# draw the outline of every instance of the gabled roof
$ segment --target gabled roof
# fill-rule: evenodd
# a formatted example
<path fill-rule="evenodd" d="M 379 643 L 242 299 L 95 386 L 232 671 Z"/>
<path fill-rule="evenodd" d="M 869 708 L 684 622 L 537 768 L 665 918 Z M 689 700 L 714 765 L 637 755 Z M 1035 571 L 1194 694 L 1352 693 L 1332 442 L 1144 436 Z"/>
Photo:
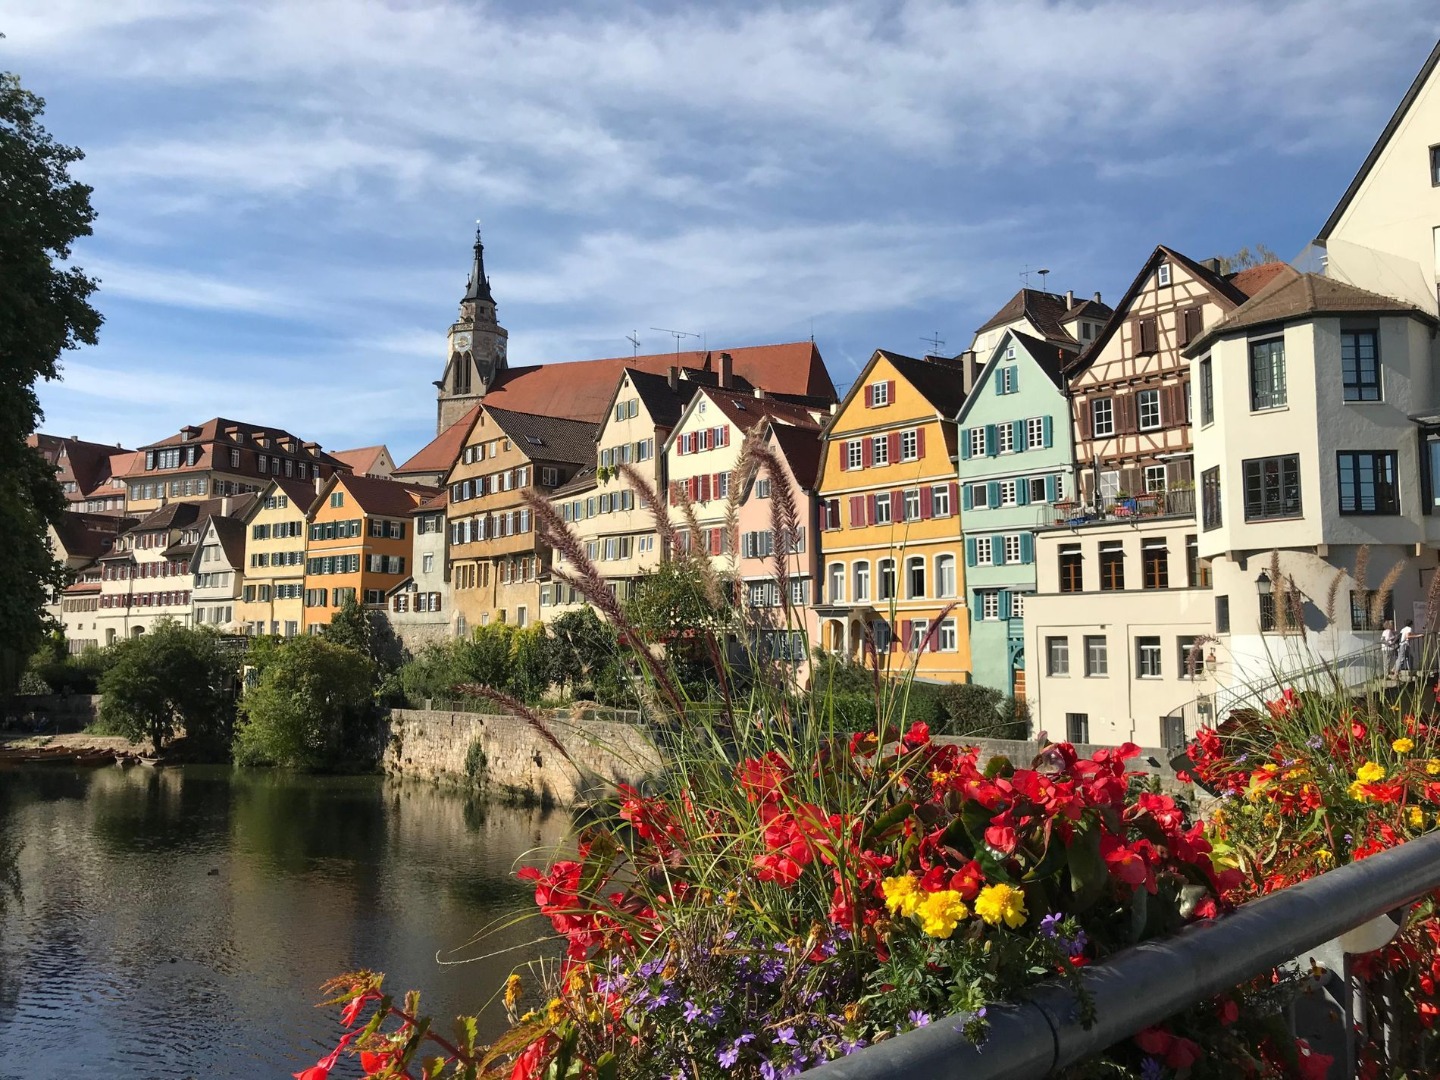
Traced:
<path fill-rule="evenodd" d="M 741 429 L 747 431 L 762 420 L 768 420 L 777 425 L 786 424 L 818 429 L 828 416 L 828 411 L 766 397 L 758 397 L 753 393 L 706 387 L 703 392 L 708 401 L 712 401 L 724 416 Z"/>
<path fill-rule="evenodd" d="M 718 386 L 718 374 L 696 369 L 680 369 L 675 388 L 671 388 L 668 373 L 661 374 L 634 368 L 625 368 L 623 375 L 628 376 L 634 389 L 657 427 L 672 428 L 679 420 L 686 406 L 700 386 Z M 736 384 L 747 390 L 751 388 L 747 380 L 736 378 Z M 617 381 L 616 396 L 622 383 Z"/>
<path fill-rule="evenodd" d="M 593 489 L 597 482 L 596 467 L 593 462 L 578 469 L 572 478 L 552 491 L 552 497 L 565 497 Z"/>
<path fill-rule="evenodd" d="M 598 428 L 596 423 L 514 412 L 484 404 L 485 413 L 510 439 L 516 448 L 533 460 L 555 461 L 578 464 L 593 463 L 596 456 L 595 438 Z"/>
<path fill-rule="evenodd" d="M 331 478 L 321 492 L 322 496 L 336 486 L 343 485 L 363 511 L 371 516 L 407 517 L 422 500 L 438 493 L 438 488 L 406 482 L 368 477 L 349 473 L 340 473 Z"/>
<path fill-rule="evenodd" d="M 1209 289 L 1216 301 L 1222 308 L 1231 309 L 1244 303 L 1249 297 L 1234 284 L 1210 268 L 1164 245 L 1157 245 L 1145 262 L 1115 308 L 1113 314 L 1093 341 L 1089 343 L 1067 369 L 1067 377 L 1073 378 L 1087 369 L 1123 323 L 1130 308 L 1161 262 L 1170 260 L 1184 267 L 1191 276 Z"/>
<path fill-rule="evenodd" d="M 65 555 L 93 559 L 97 558 L 110 549 L 116 537 L 133 526 L 137 519 L 69 511 L 64 511 L 54 523 L 56 537 Z"/>
<path fill-rule="evenodd" d="M 1436 43 L 1420 70 L 1382 131 L 1333 211 L 1323 225 L 1316 239 L 1323 245 L 1338 224 L 1406 115 L 1440 62 L 1440 43 Z"/>
<path fill-rule="evenodd" d="M 263 437 L 273 441 L 288 440 L 293 448 L 288 452 L 308 455 L 314 460 L 333 467 L 346 468 L 344 464 L 322 450 L 314 443 L 307 443 L 284 429 L 236 421 L 222 417 L 214 417 L 199 425 L 188 425 L 172 436 L 140 447 L 141 451 L 180 445 L 201 444 L 219 441 L 231 445 L 257 446 L 255 439 Z M 228 434 L 229 430 L 244 438 L 243 442 Z"/>
<path fill-rule="evenodd" d="M 442 489 L 435 494 L 423 499 L 415 508 L 413 513 L 433 513 L 438 511 L 442 512 L 448 507 L 448 489 Z"/>
<path fill-rule="evenodd" d="M 243 521 L 233 517 L 212 516 L 209 520 L 209 528 L 213 530 L 228 563 L 233 568 L 242 569 L 245 564 L 245 550 L 247 527 Z"/>
<path fill-rule="evenodd" d="M 369 474 L 371 470 L 378 462 L 382 456 L 388 456 L 388 448 L 383 444 L 347 450 L 334 451 L 329 455 L 353 471 L 362 475 Z"/>
<path fill-rule="evenodd" d="M 1112 313 L 1108 305 L 1092 300 L 1084 300 L 1072 305 L 1065 296 L 1022 287 L 993 317 L 977 330 L 976 334 L 1026 318 L 1049 341 L 1076 343 L 1076 338 L 1062 325 L 1084 314 L 1089 318 L 1106 319 Z"/>
<path fill-rule="evenodd" d="M 1274 285 L 1213 324 L 1183 351 L 1186 356 L 1197 356 L 1215 340 L 1241 330 L 1263 325 L 1288 322 L 1301 318 L 1342 314 L 1404 314 L 1419 318 L 1433 326 L 1438 322 L 1434 316 L 1407 303 L 1360 288 L 1338 280 L 1306 272 Z"/>
<path fill-rule="evenodd" d="M 976 379 L 972 393 L 963 401 L 954 418 L 957 423 L 962 423 L 981 396 L 981 388 L 988 385 L 993 371 L 1007 362 L 1004 354 L 1007 342 L 1013 338 L 1048 379 L 1063 393 L 1068 383 L 1067 372 L 1077 353 L 1076 346 L 1046 341 L 1012 329 L 1006 332 L 997 343 Z"/>
<path fill-rule="evenodd" d="M 1248 297 L 1254 297 L 1281 277 L 1293 277 L 1299 274 L 1288 263 L 1276 261 L 1253 266 L 1228 275 L 1227 280 Z"/>
<path fill-rule="evenodd" d="M 883 350 L 877 350 L 877 355 L 884 355 L 900 375 L 935 408 L 938 414 L 948 420 L 957 413 L 965 398 L 965 392 L 962 371 L 957 367 L 931 360 L 923 360 Z"/>
<path fill-rule="evenodd" d="M 61 472 L 75 482 L 77 490 L 71 497 L 71 501 L 78 501 L 91 495 L 114 476 L 122 475 L 134 452 L 117 445 L 102 444 L 73 437 L 61 437 L 34 432 L 27 439 L 27 444 L 39 450 L 43 456 Z"/>
<path fill-rule="evenodd" d="M 413 456 L 393 471 L 393 475 L 399 477 L 412 474 L 448 473 L 460 456 L 461 452 L 479 414 L 481 406 L 476 404 Z"/>
<path fill-rule="evenodd" d="M 769 436 L 788 465 L 797 482 L 808 492 L 817 491 L 820 466 L 823 457 L 823 443 L 818 431 L 794 426 L 771 424 Z"/>
<path fill-rule="evenodd" d="M 270 486 L 277 489 L 287 497 L 293 507 L 298 507 L 302 513 L 307 512 L 317 497 L 317 489 L 313 483 L 292 478 L 271 478 Z M 261 492 L 262 499 L 269 489 Z M 257 510 L 261 504 L 257 501 Z"/>

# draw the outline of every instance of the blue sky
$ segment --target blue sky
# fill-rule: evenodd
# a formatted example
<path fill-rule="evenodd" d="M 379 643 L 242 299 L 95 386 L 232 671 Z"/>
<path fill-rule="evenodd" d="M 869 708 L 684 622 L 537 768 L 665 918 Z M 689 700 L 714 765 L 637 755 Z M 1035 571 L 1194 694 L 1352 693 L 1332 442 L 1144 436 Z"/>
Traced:
<path fill-rule="evenodd" d="M 0 63 L 48 100 L 47 127 L 88 154 L 76 173 L 95 188 L 97 234 L 78 248 L 77 261 L 101 278 L 102 343 L 66 357 L 64 381 L 42 389 L 46 431 L 138 445 L 215 415 L 280 426 L 334 449 L 385 441 L 401 460 L 431 436 L 444 337 L 464 285 L 474 220 L 484 219 L 488 267 L 514 364 L 623 355 L 637 329 L 645 352 L 674 347 L 654 326 L 699 332 L 714 347 L 816 337 L 838 384 L 848 383 L 875 346 L 917 353 L 936 330 L 953 353 L 1020 284 L 1024 268 L 1049 267 L 1049 288 L 1117 299 L 1156 242 L 1201 258 L 1261 242 L 1293 258 L 1323 222 L 1440 33 L 1434 0 L 1240 0 L 1203 4 L 1148 0 L 676 4 L 435 0 L 9 0 L 0 16 Z"/>

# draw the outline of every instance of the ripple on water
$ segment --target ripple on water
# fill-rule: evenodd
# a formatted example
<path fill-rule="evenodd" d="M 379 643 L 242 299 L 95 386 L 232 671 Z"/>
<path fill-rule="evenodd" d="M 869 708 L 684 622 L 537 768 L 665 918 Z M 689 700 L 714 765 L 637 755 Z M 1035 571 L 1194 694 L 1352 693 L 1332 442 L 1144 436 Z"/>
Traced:
<path fill-rule="evenodd" d="M 313 1008 L 320 981 L 358 965 L 388 972 L 393 989 L 422 988 L 425 1008 L 441 1019 L 480 1007 L 512 966 L 538 955 L 533 947 L 467 966 L 437 966 L 434 955 L 463 946 L 479 928 L 528 903 L 509 871 L 537 844 L 554 849 L 568 824 L 562 815 L 496 807 L 478 809 L 456 796 L 413 785 L 388 787 L 378 778 L 321 778 L 188 767 L 168 770 L 110 770 L 62 775 L 51 769 L 7 773 L 0 829 L 25 843 L 19 862 L 26 899 L 0 928 L 0 1080 L 89 1073 L 119 1079 L 287 1076 L 328 1051 L 339 1032 L 333 1014 Z M 504 949 L 539 936 L 536 923 L 526 921 L 466 954 Z M 503 1021 L 493 1008 L 481 1021 L 492 1035 Z"/>

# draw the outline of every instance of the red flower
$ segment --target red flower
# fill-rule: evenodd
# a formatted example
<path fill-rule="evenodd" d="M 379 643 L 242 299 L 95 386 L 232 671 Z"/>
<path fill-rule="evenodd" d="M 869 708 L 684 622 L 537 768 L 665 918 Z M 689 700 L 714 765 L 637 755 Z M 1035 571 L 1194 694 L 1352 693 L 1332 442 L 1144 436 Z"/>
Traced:
<path fill-rule="evenodd" d="M 1174 1035 L 1159 1028 L 1148 1028 L 1139 1032 L 1133 1037 L 1135 1042 L 1145 1054 L 1155 1057 L 1164 1057 L 1176 1040 Z"/>
<path fill-rule="evenodd" d="M 1311 1049 L 1306 1040 L 1297 1040 L 1298 1061 L 1301 1080 L 1326 1080 L 1334 1057 L 1318 1053 Z"/>
<path fill-rule="evenodd" d="M 915 722 L 902 738 L 902 742 L 907 749 L 917 749 L 926 745 L 930 742 L 931 736 L 928 724 L 924 722 Z"/>
<path fill-rule="evenodd" d="M 761 881 L 773 881 L 787 888 L 792 886 L 801 878 L 802 866 L 794 860 L 786 856 L 777 854 L 754 856 L 753 863 L 755 867 L 756 878 Z"/>
<path fill-rule="evenodd" d="M 1238 1021 L 1240 1014 L 1239 1005 L 1232 999 L 1225 998 L 1218 1003 L 1217 1010 L 1218 1018 L 1223 1026 L 1229 1026 Z"/>
<path fill-rule="evenodd" d="M 789 764 L 778 752 L 771 750 L 758 759 L 752 758 L 740 762 L 735 769 L 735 776 L 750 801 L 770 801 L 782 795 L 793 774 Z"/>
<path fill-rule="evenodd" d="M 1173 1069 L 1180 1070 L 1188 1068 L 1192 1066 L 1203 1057 L 1203 1052 L 1198 1044 L 1189 1039 L 1181 1037 L 1175 1037 L 1164 1058 L 1165 1064 Z"/>
<path fill-rule="evenodd" d="M 387 1066 L 392 1055 L 388 1053 L 378 1053 L 370 1051 L 362 1051 L 360 1055 L 360 1064 L 365 1075 L 369 1076 L 379 1072 Z"/>
<path fill-rule="evenodd" d="M 358 995 L 349 1002 L 341 1012 L 341 1021 L 347 1027 L 352 1026 L 363 1008 L 370 1001 L 379 999 L 380 995 L 372 991 L 368 991 Z"/>
<path fill-rule="evenodd" d="M 329 1074 L 334 1068 L 342 1051 L 355 1037 L 356 1033 L 352 1032 L 343 1035 L 335 1049 L 328 1055 L 318 1061 L 316 1065 L 300 1072 L 292 1074 L 295 1080 L 328 1080 Z"/>
<path fill-rule="evenodd" d="M 536 1078 L 543 1077 L 549 1064 L 549 1059 L 554 1039 L 548 1035 L 530 1044 L 516 1058 L 511 1075 L 511 1080 L 532 1080 Z"/>

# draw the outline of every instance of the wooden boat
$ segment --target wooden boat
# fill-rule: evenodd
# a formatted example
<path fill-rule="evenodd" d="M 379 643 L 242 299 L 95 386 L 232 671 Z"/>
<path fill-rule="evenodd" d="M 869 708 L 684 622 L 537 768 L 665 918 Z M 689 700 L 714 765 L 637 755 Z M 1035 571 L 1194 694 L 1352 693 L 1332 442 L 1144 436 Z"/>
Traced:
<path fill-rule="evenodd" d="M 81 767 L 95 767 L 110 764 L 116 760 L 116 752 L 111 749 L 61 747 L 22 748 L 0 748 L 0 765 L 67 765 Z"/>

